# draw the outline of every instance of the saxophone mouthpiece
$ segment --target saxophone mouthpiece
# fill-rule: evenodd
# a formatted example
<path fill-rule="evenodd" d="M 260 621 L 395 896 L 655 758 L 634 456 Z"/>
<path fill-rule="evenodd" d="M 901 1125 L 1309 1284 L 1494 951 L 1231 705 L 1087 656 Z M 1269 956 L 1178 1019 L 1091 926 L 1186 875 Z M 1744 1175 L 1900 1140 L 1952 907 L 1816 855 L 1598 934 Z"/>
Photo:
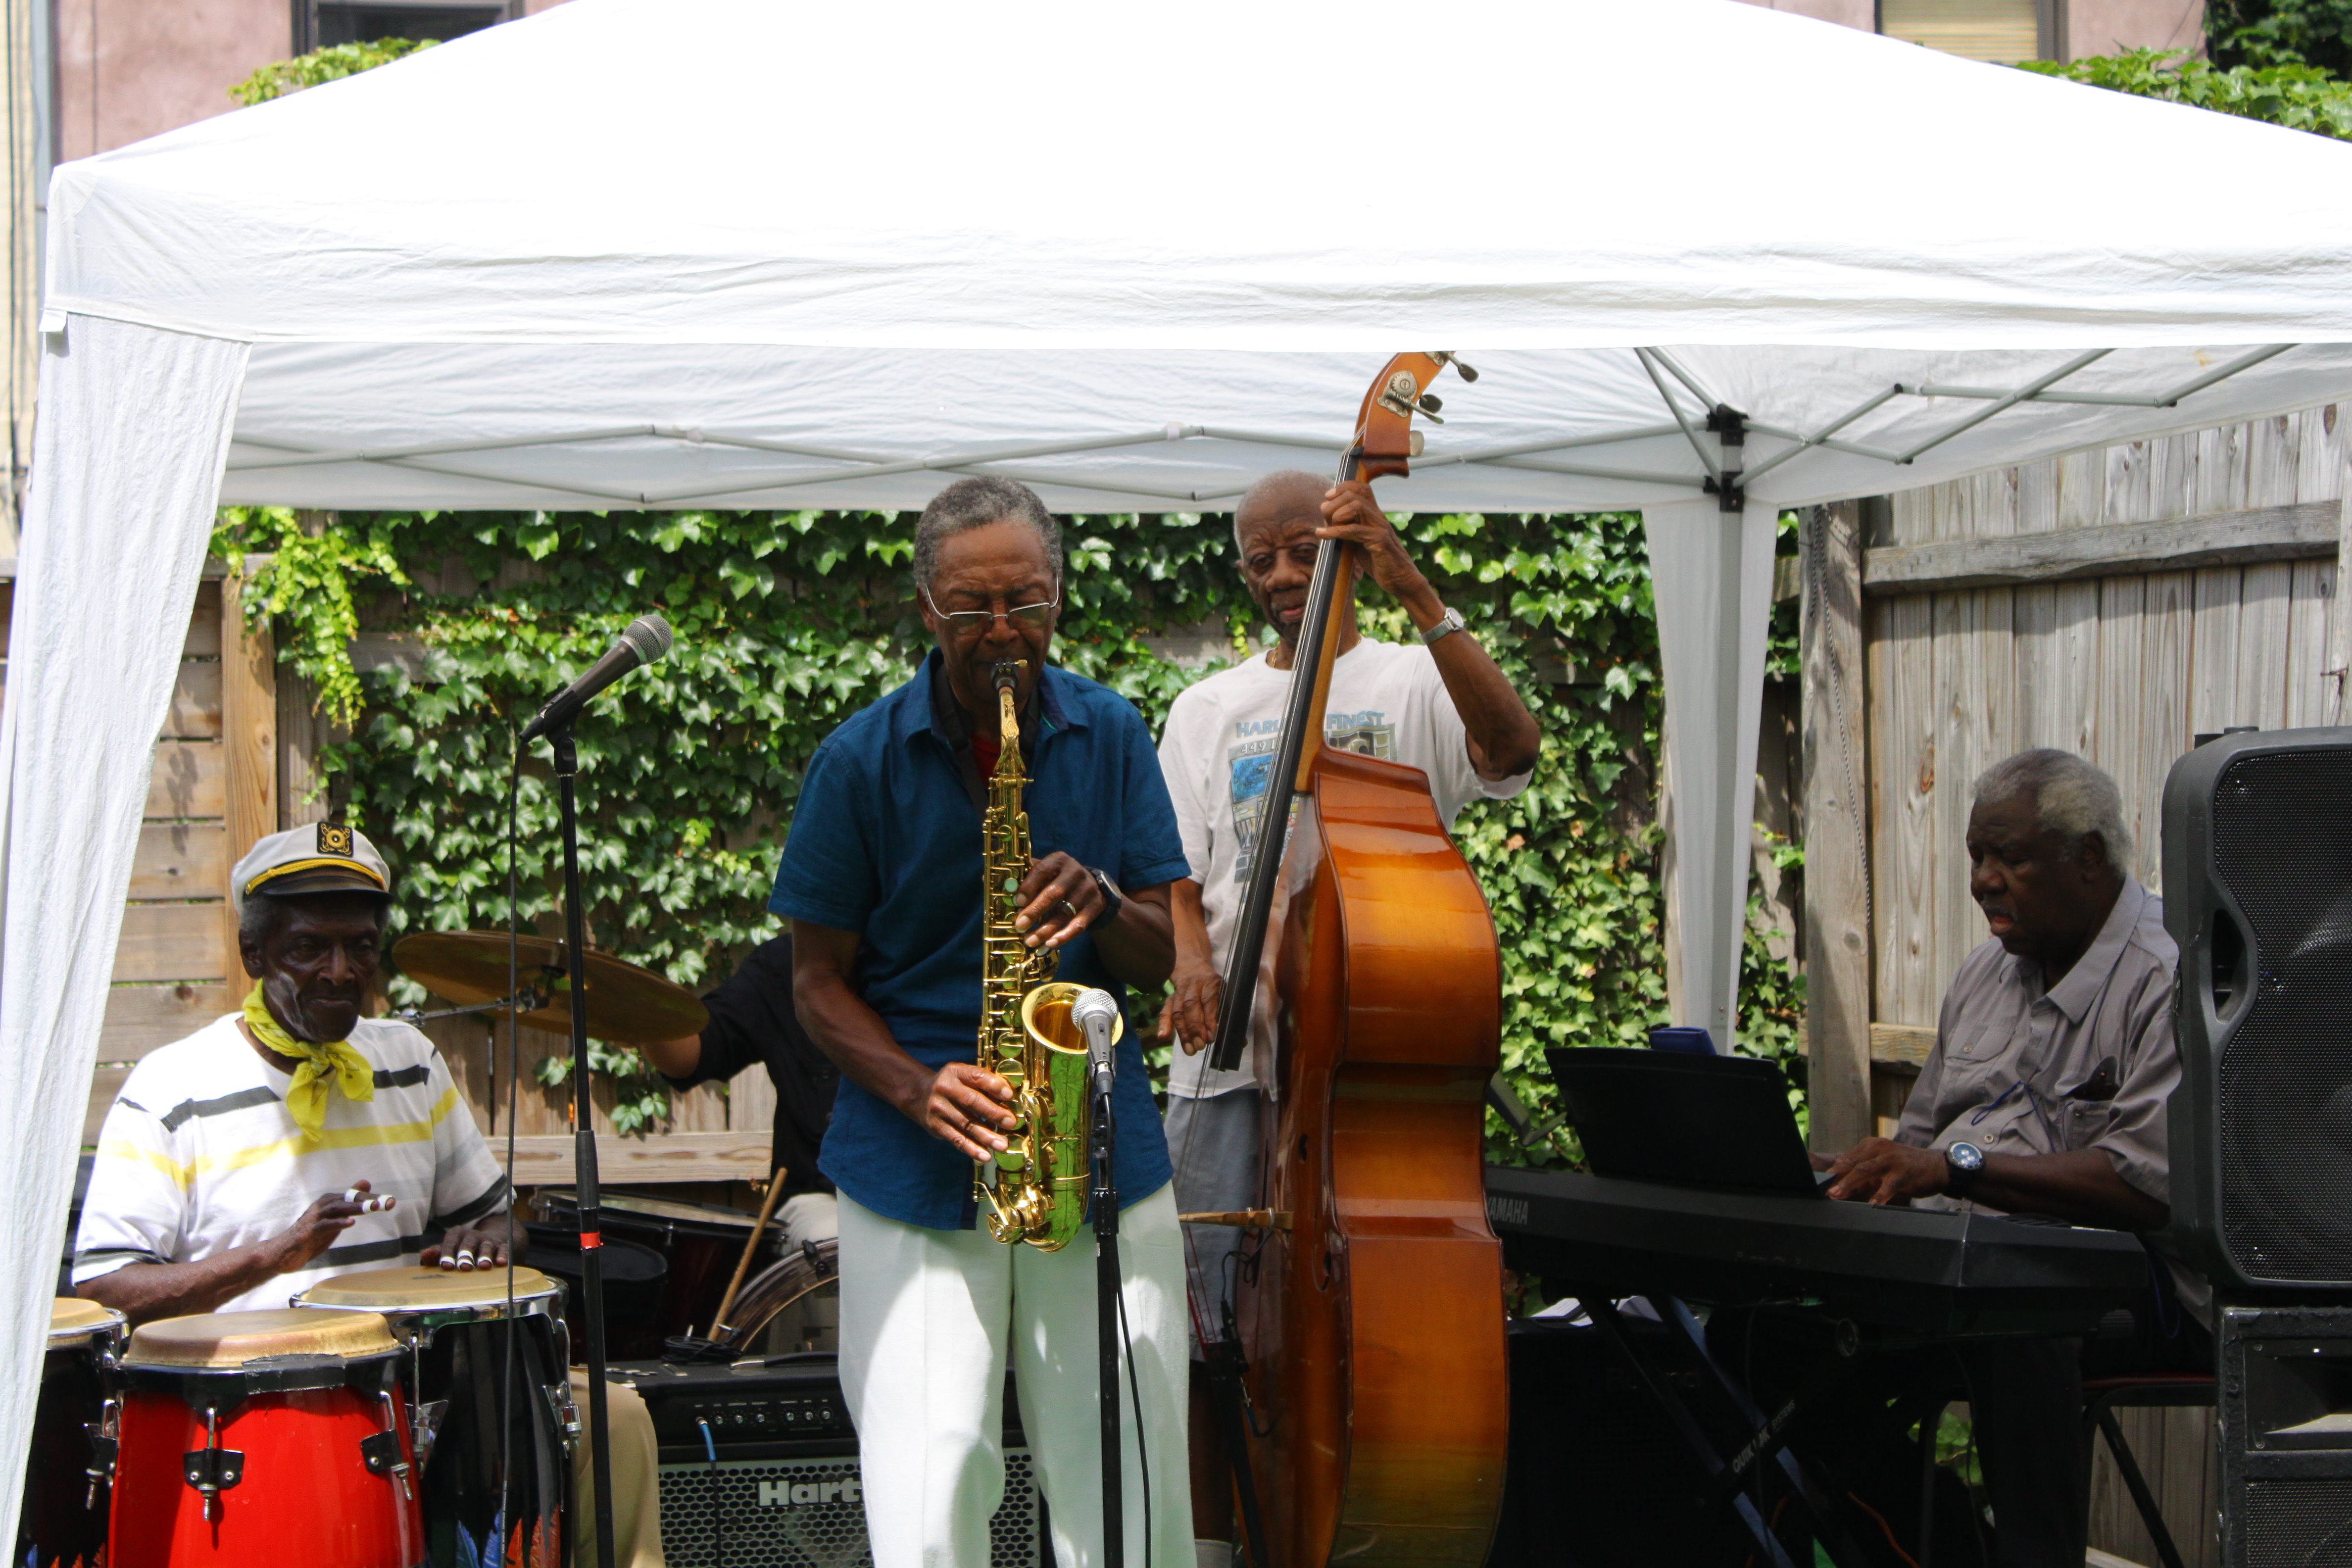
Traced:
<path fill-rule="evenodd" d="M 1024 660 L 997 660 L 992 667 L 992 679 L 993 687 L 1000 690 L 1012 690 L 1015 689 Z"/>

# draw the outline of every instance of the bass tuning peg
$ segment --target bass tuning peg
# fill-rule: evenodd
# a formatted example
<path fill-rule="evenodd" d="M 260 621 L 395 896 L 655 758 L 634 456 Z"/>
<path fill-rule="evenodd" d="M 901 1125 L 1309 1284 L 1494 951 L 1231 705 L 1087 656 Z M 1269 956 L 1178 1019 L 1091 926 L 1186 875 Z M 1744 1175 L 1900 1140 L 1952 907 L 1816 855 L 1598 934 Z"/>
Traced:
<path fill-rule="evenodd" d="M 1452 364 L 1465 382 L 1474 383 L 1478 380 L 1479 373 L 1473 367 L 1450 351 L 1438 351 L 1431 353 L 1430 357 L 1441 365 Z"/>

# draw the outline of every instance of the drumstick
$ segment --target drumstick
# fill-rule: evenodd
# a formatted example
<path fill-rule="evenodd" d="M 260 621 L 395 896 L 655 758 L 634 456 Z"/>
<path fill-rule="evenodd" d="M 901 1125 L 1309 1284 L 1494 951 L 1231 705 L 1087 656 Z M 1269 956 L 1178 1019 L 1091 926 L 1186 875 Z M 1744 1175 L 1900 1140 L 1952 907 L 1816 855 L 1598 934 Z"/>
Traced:
<path fill-rule="evenodd" d="M 752 1234 L 748 1239 L 706 1338 L 716 1342 L 721 1325 L 725 1323 L 757 1252 L 759 1244 L 779 1198 L 786 1173 L 783 1167 L 777 1167 L 772 1173 Z"/>

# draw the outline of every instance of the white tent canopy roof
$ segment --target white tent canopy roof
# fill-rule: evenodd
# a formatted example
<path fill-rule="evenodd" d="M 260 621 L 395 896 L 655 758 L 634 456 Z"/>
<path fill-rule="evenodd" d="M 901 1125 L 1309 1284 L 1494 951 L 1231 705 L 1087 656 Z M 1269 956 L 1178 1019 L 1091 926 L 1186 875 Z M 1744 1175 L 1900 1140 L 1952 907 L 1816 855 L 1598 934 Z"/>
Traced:
<path fill-rule="evenodd" d="M 1729 0 L 1325 0 L 1169 7 L 764 0 L 575 0 L 383 68 L 58 170 L 53 189 L 39 416 L 0 724 L 0 1095 L 19 1120 L 0 1171 L 0 1537 L 29 1426 L 53 1266 L 152 757 L 217 501 L 378 506 L 916 506 L 953 472 L 1017 473 L 1066 510 L 1220 508 L 1266 468 L 1328 462 L 1370 374 L 1394 351 L 1456 349 L 1486 373 L 1449 399 L 1419 471 L 1381 489 L 1391 507 L 1643 510 L 1666 679 L 1684 1021 L 1729 1030 L 1747 886 L 1751 791 L 1778 506 L 1916 485 L 1995 464 L 2325 402 L 2352 391 L 2352 145 L 1962 61 Z M 1698 486 L 1737 465 L 1748 501 L 1723 511 Z M 1739 447 L 1702 427 L 1717 405 L 1744 416 Z"/>
<path fill-rule="evenodd" d="M 321 506 L 910 506 L 992 454 L 1068 510 L 1219 508 L 1270 467 L 1327 464 L 1371 364 L 1400 347 L 1454 347 L 1484 370 L 1393 506 L 1571 510 L 1692 496 L 1707 462 L 1675 426 L 1643 346 L 1666 344 L 1696 387 L 1755 419 L 1751 470 L 1904 383 L 2011 392 L 2105 349 L 2053 390 L 2142 398 L 2169 395 L 2256 344 L 2305 344 L 2168 409 L 2046 401 L 2007 410 L 1906 463 L 1814 447 L 1758 478 L 1753 493 L 1780 504 L 1896 488 L 2070 447 L 2306 404 L 2351 380 L 2352 326 L 2352 146 L 2095 90 L 1724 0 L 1264 6 L 1227 0 L 1185 10 L 575 0 L 538 17 L 60 170 L 52 207 L 49 321 L 73 311 L 254 342 L 224 499 Z M 1985 398 L 1892 395 L 1835 431 L 1854 447 L 1901 457 L 1990 406 Z M 2198 200 L 2158 199 L 2133 167 Z"/>

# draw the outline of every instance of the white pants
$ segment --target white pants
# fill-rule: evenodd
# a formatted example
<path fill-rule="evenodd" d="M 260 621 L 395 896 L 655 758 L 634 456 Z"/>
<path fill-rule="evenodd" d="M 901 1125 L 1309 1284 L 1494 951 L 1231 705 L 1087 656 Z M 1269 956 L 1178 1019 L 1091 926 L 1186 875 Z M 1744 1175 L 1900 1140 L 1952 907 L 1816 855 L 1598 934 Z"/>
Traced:
<path fill-rule="evenodd" d="M 1062 1568 L 1098 1568 L 1102 1559 L 1096 1266 L 1090 1230 L 1056 1254 L 995 1242 L 984 1230 L 942 1231 L 887 1220 L 843 1195 L 840 1200 L 841 1380 L 859 1436 L 866 1518 L 876 1568 L 979 1568 L 991 1561 L 988 1525 L 1003 1494 L 1003 1398 L 1009 1334 L 1022 1426 L 1048 1505 L 1055 1556 Z M 1121 1213 L 1119 1239 L 1125 1305 L 1149 1463 L 1153 1568 L 1184 1568 L 1193 1558 L 1186 1424 L 1188 1353 L 1183 1253 L 1172 1190 L 1167 1186 Z M 1121 1387 L 1125 1562 L 1135 1568 L 1145 1562 L 1144 1474 L 1136 1451 L 1134 1405 Z"/>

